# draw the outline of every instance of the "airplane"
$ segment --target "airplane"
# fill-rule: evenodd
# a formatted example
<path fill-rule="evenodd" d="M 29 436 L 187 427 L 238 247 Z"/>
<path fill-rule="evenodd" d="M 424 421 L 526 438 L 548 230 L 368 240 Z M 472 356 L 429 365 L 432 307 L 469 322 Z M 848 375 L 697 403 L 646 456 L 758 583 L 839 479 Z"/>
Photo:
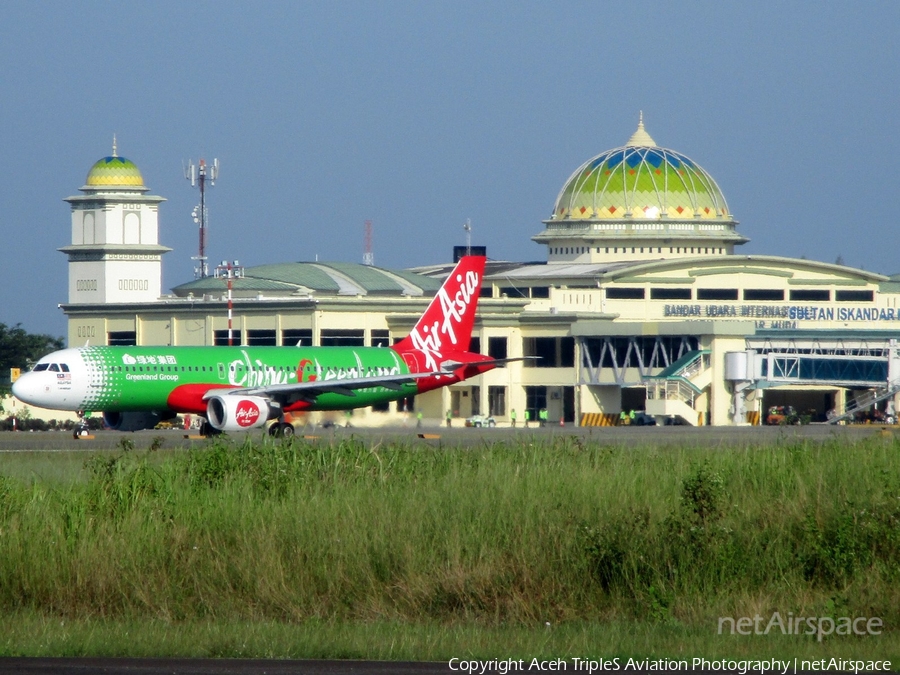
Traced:
<path fill-rule="evenodd" d="M 514 359 L 496 359 L 468 351 L 486 260 L 484 256 L 462 256 L 407 337 L 390 347 L 269 347 L 87 346 L 58 350 L 43 357 L 13 384 L 12 393 L 24 403 L 50 409 L 76 411 L 102 411 L 106 427 L 124 431 L 152 428 L 160 421 L 182 413 L 205 417 L 200 432 L 205 435 L 264 427 L 271 420 L 278 420 L 268 428 L 271 436 L 291 436 L 295 428 L 285 420 L 285 413 L 327 410 L 346 410 L 401 399 L 460 382 Z"/>

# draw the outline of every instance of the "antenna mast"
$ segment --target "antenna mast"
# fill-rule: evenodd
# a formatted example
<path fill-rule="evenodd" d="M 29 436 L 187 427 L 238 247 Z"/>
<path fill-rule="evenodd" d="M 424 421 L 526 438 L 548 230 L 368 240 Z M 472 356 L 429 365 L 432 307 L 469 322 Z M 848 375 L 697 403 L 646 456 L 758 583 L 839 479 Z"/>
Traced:
<path fill-rule="evenodd" d="M 190 159 L 187 165 L 183 167 L 185 178 L 190 181 L 192 188 L 199 185 L 200 197 L 200 204 L 192 210 L 193 221 L 199 225 L 199 245 L 198 256 L 191 258 L 199 262 L 195 268 L 195 278 L 204 278 L 209 276 L 209 272 L 206 251 L 206 244 L 208 221 L 208 214 L 205 202 L 205 192 L 207 180 L 211 188 L 214 184 L 218 177 L 219 167 L 218 159 L 214 159 L 211 166 L 207 166 L 205 160 L 201 158 L 196 166 Z"/>
<path fill-rule="evenodd" d="M 363 265 L 374 266 L 374 258 L 372 246 L 372 220 L 366 220 L 364 224 L 364 244 Z"/>
<path fill-rule="evenodd" d="M 471 221 L 468 217 L 463 227 L 466 234 L 466 255 L 469 256 L 471 255 L 471 232 L 472 228 Z"/>

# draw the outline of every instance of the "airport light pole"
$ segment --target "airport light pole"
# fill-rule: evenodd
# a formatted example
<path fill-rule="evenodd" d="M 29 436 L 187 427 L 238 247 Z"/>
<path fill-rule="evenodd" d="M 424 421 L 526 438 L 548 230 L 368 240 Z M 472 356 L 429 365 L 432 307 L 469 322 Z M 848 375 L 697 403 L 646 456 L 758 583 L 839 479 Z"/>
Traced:
<path fill-rule="evenodd" d="M 225 278 L 227 285 L 227 309 L 228 331 L 228 346 L 233 346 L 233 304 L 232 300 L 233 280 L 237 278 L 243 278 L 244 268 L 236 261 L 224 261 L 216 267 L 215 274 L 216 278 Z"/>

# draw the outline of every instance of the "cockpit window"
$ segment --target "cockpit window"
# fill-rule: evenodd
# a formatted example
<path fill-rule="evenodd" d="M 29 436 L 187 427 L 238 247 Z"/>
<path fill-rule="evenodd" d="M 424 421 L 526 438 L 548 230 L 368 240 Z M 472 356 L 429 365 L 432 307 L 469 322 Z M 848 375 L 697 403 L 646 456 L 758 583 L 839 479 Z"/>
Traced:
<path fill-rule="evenodd" d="M 67 364 L 60 364 L 61 371 L 64 372 L 70 372 Z"/>
<path fill-rule="evenodd" d="M 33 371 L 34 372 L 40 372 L 48 369 L 49 365 L 50 364 L 44 363 L 39 363 L 34 366 Z"/>
<path fill-rule="evenodd" d="M 58 364 L 54 364 L 56 363 L 52 364 L 51 364 L 49 369 L 53 372 L 59 372 L 60 369 L 59 368 Z"/>

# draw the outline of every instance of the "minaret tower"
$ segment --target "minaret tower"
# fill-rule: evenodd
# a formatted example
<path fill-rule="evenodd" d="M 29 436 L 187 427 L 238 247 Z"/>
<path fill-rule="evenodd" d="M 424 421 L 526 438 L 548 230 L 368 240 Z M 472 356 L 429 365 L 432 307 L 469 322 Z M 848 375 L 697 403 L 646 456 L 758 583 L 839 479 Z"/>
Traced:
<path fill-rule="evenodd" d="M 71 204 L 72 244 L 58 249 L 69 256 L 69 304 L 122 303 L 157 301 L 160 297 L 162 282 L 161 256 L 172 249 L 159 245 L 158 226 L 158 206 L 165 198 L 148 194 L 138 167 L 131 161 L 118 155 L 114 135 L 112 155 L 99 160 L 90 169 L 80 195 L 68 197 L 65 201 Z"/>

